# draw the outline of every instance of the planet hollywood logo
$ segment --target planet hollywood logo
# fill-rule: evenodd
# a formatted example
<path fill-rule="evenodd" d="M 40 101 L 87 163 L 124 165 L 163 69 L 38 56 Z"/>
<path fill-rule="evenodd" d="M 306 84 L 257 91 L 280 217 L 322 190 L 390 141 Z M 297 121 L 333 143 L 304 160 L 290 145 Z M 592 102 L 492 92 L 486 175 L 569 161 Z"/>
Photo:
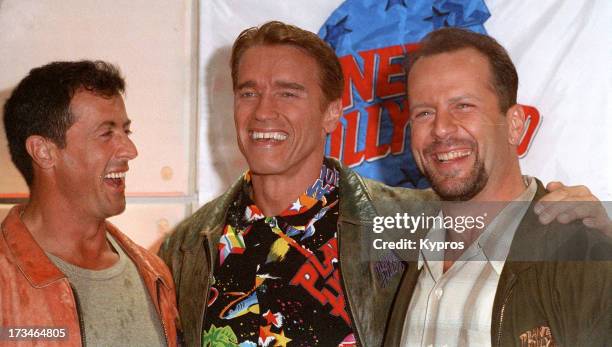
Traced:
<path fill-rule="evenodd" d="M 406 81 L 403 67 L 405 55 L 418 49 L 418 43 L 428 32 L 442 27 L 455 26 L 486 34 L 483 24 L 491 16 L 483 0 L 408 1 L 404 0 L 347 0 L 334 11 L 319 31 L 319 35 L 333 47 L 340 59 L 345 78 L 343 100 L 343 115 L 337 128 L 328 139 L 326 150 L 327 155 L 338 159 L 364 176 L 380 180 L 390 185 L 424 189 L 429 185 L 414 163 L 410 149 L 409 117 L 406 96 Z M 541 118 L 535 106 L 524 106 L 527 118 L 527 127 L 517 151 L 521 157 L 525 155 L 541 122 Z"/>

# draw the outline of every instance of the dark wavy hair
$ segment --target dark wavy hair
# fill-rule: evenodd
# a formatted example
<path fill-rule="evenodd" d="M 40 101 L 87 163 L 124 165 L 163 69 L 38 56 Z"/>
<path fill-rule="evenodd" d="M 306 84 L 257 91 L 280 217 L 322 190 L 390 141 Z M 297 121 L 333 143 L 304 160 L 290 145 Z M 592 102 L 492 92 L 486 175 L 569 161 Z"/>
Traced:
<path fill-rule="evenodd" d="M 25 145 L 27 138 L 33 135 L 38 135 L 49 139 L 61 148 L 65 148 L 65 134 L 75 121 L 70 111 L 70 101 L 77 91 L 84 90 L 106 97 L 124 94 L 125 82 L 117 67 L 104 61 L 91 61 L 85 60 L 75 62 L 55 62 L 32 69 L 26 77 L 15 88 L 4 106 L 4 125 L 12 161 L 31 187 L 34 177 L 32 160 L 27 151 Z"/>

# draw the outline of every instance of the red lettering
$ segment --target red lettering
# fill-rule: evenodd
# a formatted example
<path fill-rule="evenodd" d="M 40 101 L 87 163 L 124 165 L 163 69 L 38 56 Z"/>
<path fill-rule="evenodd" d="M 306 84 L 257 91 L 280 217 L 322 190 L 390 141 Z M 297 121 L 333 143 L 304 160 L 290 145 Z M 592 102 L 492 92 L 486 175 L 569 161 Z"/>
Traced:
<path fill-rule="evenodd" d="M 357 151 L 358 142 L 359 111 L 354 111 L 344 115 L 347 122 L 347 129 L 345 129 L 345 138 L 342 159 L 345 165 L 350 166 L 358 165 L 363 161 L 365 156 L 364 151 Z"/>
<path fill-rule="evenodd" d="M 319 275 L 314 267 L 308 261 L 302 265 L 298 271 L 291 280 L 290 284 L 295 286 L 300 285 L 312 296 L 316 299 L 323 305 L 327 304 L 327 299 L 319 290 L 315 288 L 315 284 L 319 277 Z"/>
<path fill-rule="evenodd" d="M 345 301 L 342 295 L 337 296 L 332 293 L 328 289 L 324 288 L 323 293 L 329 302 L 333 309 L 329 312 L 334 316 L 340 316 L 347 324 L 351 324 L 347 313 L 345 309 Z"/>
<path fill-rule="evenodd" d="M 313 297 L 323 305 L 330 303 L 331 307 L 330 313 L 335 316 L 339 316 L 349 324 L 351 323 L 345 308 L 346 305 L 340 283 L 340 274 L 338 270 L 334 269 L 333 260 L 337 258 L 337 239 L 333 238 L 318 249 L 323 253 L 323 262 L 321 263 L 315 255 L 311 254 L 306 261 L 290 281 L 290 285 L 300 285 Z M 316 283 L 320 276 L 327 279 L 324 286 L 321 291 L 315 288 Z"/>
<path fill-rule="evenodd" d="M 411 43 L 358 52 L 363 62 L 363 69 L 357 62 L 356 58 L 351 54 L 340 58 L 345 78 L 345 85 L 343 97 L 343 108 L 347 110 L 355 106 L 353 92 L 356 91 L 365 104 L 361 110 L 367 112 L 368 116 L 365 132 L 365 148 L 358 152 L 359 127 L 360 113 L 358 109 L 345 114 L 345 127 L 340 122 L 337 127 L 330 135 L 329 156 L 342 160 L 344 164 L 350 167 L 361 164 L 365 160 L 374 161 L 392 154 L 402 154 L 405 150 L 404 146 L 407 126 L 409 120 L 407 106 L 402 110 L 398 104 L 389 100 L 378 104 L 372 104 L 375 95 L 380 98 L 396 97 L 405 94 L 405 79 L 400 78 L 404 73 L 400 59 L 406 52 L 410 53 L 416 51 L 420 44 Z M 380 134 L 382 114 L 386 108 L 393 126 L 391 143 L 381 143 Z"/>
<path fill-rule="evenodd" d="M 336 291 L 336 293 L 342 293 L 342 291 L 340 283 L 340 274 L 338 270 L 336 270 L 332 273 L 332 277 L 329 278 L 326 282 L 332 289 Z"/>
<path fill-rule="evenodd" d="M 363 59 L 363 74 L 354 56 L 350 55 L 339 58 L 345 78 L 343 98 L 343 108 L 346 109 L 353 105 L 353 86 L 364 102 L 370 102 L 374 99 L 373 86 L 375 68 L 375 57 L 374 50 L 366 51 L 358 53 Z"/>
<path fill-rule="evenodd" d="M 419 49 L 420 45 L 419 43 L 409 43 L 404 45 L 405 49 L 408 54 L 411 53 L 412 53 Z"/>
<path fill-rule="evenodd" d="M 395 102 L 390 100 L 383 102 L 383 106 L 387 109 L 393 125 L 391 145 L 391 154 L 398 154 L 404 151 L 405 138 L 406 134 L 406 129 L 409 119 L 409 114 L 407 104 L 402 111 L 401 107 Z"/>
<path fill-rule="evenodd" d="M 385 98 L 403 95 L 405 94 L 405 81 L 396 77 L 404 75 L 404 70 L 401 63 L 401 59 L 404 54 L 402 46 L 398 45 L 377 49 L 376 52 L 379 56 L 379 65 L 377 73 L 376 86 L 376 95 L 381 98 Z"/>
<path fill-rule="evenodd" d="M 343 133 L 343 128 L 342 123 L 338 122 L 336 129 L 330 134 L 330 149 L 329 156 L 340 160 L 341 151 L 342 147 Z"/>
<path fill-rule="evenodd" d="M 334 270 L 333 266 L 330 261 L 329 263 L 325 260 L 323 264 L 320 262 L 316 256 L 311 256 L 309 259 L 310 262 L 318 272 L 320 274 L 325 278 L 329 276 L 332 272 Z"/>
<path fill-rule="evenodd" d="M 368 113 L 368 118 L 366 135 L 365 160 L 375 160 L 387 156 L 390 149 L 388 144 L 379 145 L 379 138 L 381 125 L 382 109 L 380 104 L 375 104 L 365 108 Z"/>

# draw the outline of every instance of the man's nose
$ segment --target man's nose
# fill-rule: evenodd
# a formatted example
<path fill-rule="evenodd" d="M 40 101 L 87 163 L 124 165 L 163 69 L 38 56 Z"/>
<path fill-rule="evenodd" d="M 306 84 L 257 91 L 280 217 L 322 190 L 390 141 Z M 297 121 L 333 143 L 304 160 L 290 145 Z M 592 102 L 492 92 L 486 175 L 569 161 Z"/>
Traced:
<path fill-rule="evenodd" d="M 121 138 L 118 153 L 119 158 L 127 160 L 131 160 L 136 158 L 138 156 L 138 152 L 136 146 L 131 139 L 127 134 L 123 134 Z"/>
<path fill-rule="evenodd" d="M 278 112 L 272 95 L 262 94 L 258 101 L 255 111 L 255 118 L 258 120 L 263 121 L 274 118 L 278 117 Z"/>
<path fill-rule="evenodd" d="M 457 120 L 453 114 L 445 110 L 438 110 L 435 117 L 433 126 L 432 131 L 433 135 L 438 138 L 445 138 L 449 135 L 454 133 L 457 129 Z"/>

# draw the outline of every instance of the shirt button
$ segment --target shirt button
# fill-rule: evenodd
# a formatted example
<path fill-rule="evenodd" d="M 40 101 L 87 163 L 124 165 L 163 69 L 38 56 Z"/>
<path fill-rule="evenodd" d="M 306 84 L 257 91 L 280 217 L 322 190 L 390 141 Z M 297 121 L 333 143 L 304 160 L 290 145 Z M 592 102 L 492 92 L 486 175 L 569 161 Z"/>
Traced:
<path fill-rule="evenodd" d="M 437 290 L 436 288 L 435 294 L 438 299 L 440 299 L 442 296 L 444 291 L 442 290 L 444 289 L 439 288 Z"/>

